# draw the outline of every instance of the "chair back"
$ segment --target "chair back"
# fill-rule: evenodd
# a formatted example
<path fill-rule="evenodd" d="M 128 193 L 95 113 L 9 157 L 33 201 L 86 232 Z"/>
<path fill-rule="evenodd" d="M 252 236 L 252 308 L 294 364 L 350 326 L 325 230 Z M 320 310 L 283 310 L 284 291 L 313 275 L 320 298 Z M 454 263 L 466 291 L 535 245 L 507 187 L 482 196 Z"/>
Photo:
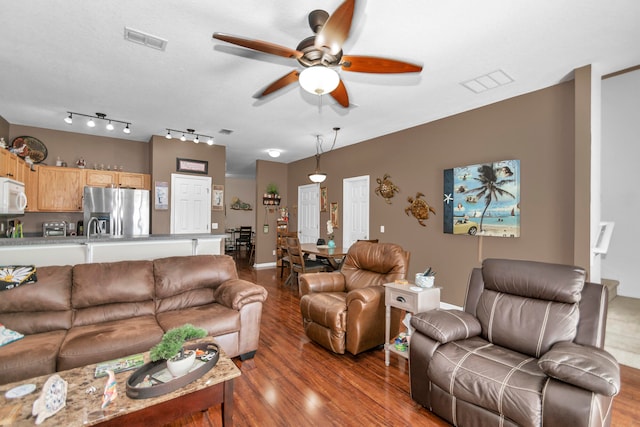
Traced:
<path fill-rule="evenodd" d="M 345 276 L 346 287 L 347 291 L 370 286 L 380 286 L 398 279 L 406 279 L 409 265 L 410 254 L 397 244 L 389 243 L 375 243 L 363 241 L 357 241 L 350 248 L 342 264 L 340 272 Z"/>
<path fill-rule="evenodd" d="M 555 343 L 562 341 L 572 341 L 576 338 L 580 316 L 579 306 L 585 282 L 586 271 L 579 267 L 530 261 L 497 259 L 488 259 L 483 262 L 482 269 L 475 269 L 471 276 L 464 309 L 477 317 L 482 325 L 482 337 L 493 343 L 537 358 L 548 351 Z"/>
<path fill-rule="evenodd" d="M 250 226 L 241 226 L 239 232 L 237 240 L 243 242 L 251 242 L 252 234 L 252 227 Z"/>
<path fill-rule="evenodd" d="M 300 246 L 300 243 L 298 238 L 294 236 L 286 237 L 286 246 L 292 268 L 296 268 L 304 272 L 304 260 Z"/>

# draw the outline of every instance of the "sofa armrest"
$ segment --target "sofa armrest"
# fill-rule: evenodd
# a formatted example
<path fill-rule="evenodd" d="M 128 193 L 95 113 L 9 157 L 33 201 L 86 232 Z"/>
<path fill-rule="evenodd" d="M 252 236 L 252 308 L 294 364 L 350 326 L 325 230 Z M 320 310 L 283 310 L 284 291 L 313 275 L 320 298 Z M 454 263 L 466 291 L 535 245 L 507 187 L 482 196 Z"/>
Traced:
<path fill-rule="evenodd" d="M 265 302 L 268 293 L 265 288 L 259 285 L 240 279 L 232 279 L 224 282 L 214 290 L 214 300 L 219 303 L 229 308 L 236 310 L 240 310 L 244 305 L 255 302 Z"/>
<path fill-rule="evenodd" d="M 608 396 L 616 396 L 620 389 L 620 372 L 618 363 L 612 355 L 603 349 L 576 344 L 572 342 L 561 342 L 556 344 L 545 354 L 539 359 L 538 364 L 545 374 L 564 382 L 590 391 Z"/>
<path fill-rule="evenodd" d="M 338 272 L 322 272 L 318 273 L 310 273 L 299 275 L 300 291 L 300 296 L 302 296 L 310 293 L 327 292 L 345 292 L 345 280 L 344 275 Z"/>
<path fill-rule="evenodd" d="M 469 338 L 481 334 L 481 326 L 478 320 L 473 316 L 466 312 L 458 310 L 446 310 L 437 309 L 416 314 L 411 317 L 411 325 L 419 332 L 442 344 L 452 341 Z"/>
<path fill-rule="evenodd" d="M 371 286 L 352 290 L 347 293 L 346 302 L 348 308 L 352 302 L 357 301 L 365 305 L 375 302 L 377 306 L 379 300 L 381 299 L 384 300 L 384 294 L 385 290 L 384 287 L 378 286 Z"/>

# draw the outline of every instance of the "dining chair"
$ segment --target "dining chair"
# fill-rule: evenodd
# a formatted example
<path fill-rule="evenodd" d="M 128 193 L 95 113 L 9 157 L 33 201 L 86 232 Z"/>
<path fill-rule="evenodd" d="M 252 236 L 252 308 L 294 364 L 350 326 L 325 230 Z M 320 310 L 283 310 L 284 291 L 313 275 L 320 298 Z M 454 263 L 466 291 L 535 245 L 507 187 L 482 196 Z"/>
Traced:
<path fill-rule="evenodd" d="M 278 231 L 277 236 L 276 253 L 277 261 L 277 265 L 280 269 L 280 278 L 283 278 L 283 274 L 285 266 L 290 269 L 290 258 L 287 250 L 286 239 L 289 237 L 296 237 L 298 232 L 292 231 Z"/>
<path fill-rule="evenodd" d="M 235 242 L 236 244 L 236 252 L 239 253 L 239 248 L 244 245 L 248 252 L 251 246 L 252 238 L 252 227 L 248 226 L 241 226 L 237 237 Z"/>
<path fill-rule="evenodd" d="M 331 269 L 327 265 L 318 260 L 312 260 L 305 258 L 301 249 L 299 239 L 295 237 L 287 237 L 286 240 L 287 250 L 289 258 L 291 272 L 286 284 L 291 283 L 298 285 L 298 274 L 328 271 Z"/>

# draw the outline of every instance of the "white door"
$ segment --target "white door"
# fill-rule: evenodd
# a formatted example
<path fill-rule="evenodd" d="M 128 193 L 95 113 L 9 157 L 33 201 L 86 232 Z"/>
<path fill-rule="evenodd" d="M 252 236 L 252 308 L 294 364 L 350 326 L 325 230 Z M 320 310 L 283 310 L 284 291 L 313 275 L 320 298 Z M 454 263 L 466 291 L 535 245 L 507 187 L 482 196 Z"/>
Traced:
<path fill-rule="evenodd" d="M 298 187 L 298 237 L 301 243 L 316 243 L 320 236 L 319 223 L 319 215 L 320 209 L 319 196 L 319 184 L 309 184 Z"/>
<path fill-rule="evenodd" d="M 179 174 L 172 174 L 171 179 L 171 234 L 196 233 L 209 233 L 211 220 L 211 185 L 212 181 L 211 177 L 203 177 Z"/>
<path fill-rule="evenodd" d="M 363 239 L 369 239 L 369 176 L 359 176 L 361 177 L 348 178 L 343 180 L 343 225 L 344 229 L 343 234 L 343 248 L 349 248 L 356 240 Z"/>

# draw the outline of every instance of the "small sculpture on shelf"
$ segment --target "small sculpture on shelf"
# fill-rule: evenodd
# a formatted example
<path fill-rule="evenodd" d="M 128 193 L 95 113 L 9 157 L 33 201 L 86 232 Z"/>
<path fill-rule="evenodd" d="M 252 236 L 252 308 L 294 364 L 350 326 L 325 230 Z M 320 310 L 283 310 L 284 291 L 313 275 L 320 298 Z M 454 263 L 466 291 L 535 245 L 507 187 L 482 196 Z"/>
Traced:
<path fill-rule="evenodd" d="M 84 158 L 80 157 L 76 162 L 77 167 L 83 169 L 85 168 L 86 164 Z"/>

